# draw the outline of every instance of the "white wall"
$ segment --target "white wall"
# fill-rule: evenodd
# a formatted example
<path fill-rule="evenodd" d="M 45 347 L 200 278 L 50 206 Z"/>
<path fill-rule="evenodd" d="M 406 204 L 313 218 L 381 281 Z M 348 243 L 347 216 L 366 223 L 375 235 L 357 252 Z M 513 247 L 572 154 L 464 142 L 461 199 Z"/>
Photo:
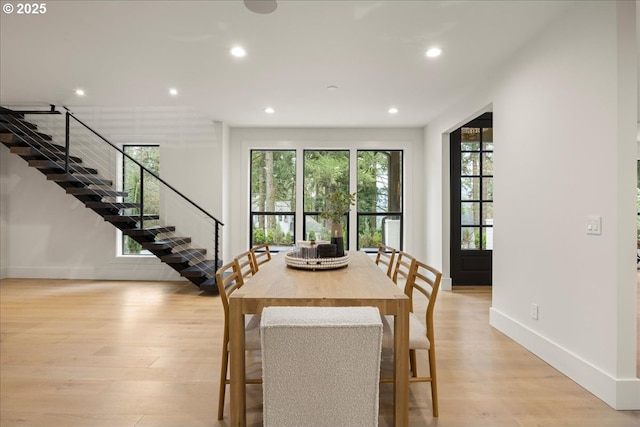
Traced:
<path fill-rule="evenodd" d="M 433 205 L 449 191 L 446 175 L 448 132 L 491 105 L 494 115 L 494 273 L 491 324 L 502 331 L 617 409 L 640 409 L 640 381 L 636 377 L 636 362 L 635 179 L 637 100 L 637 55 L 635 24 L 635 2 L 586 2 L 553 24 L 526 46 L 485 86 L 430 124 L 425 131 L 427 140 L 426 158 L 430 175 L 427 204 Z M 435 236 L 446 222 L 447 207 L 435 213 L 428 223 L 427 236 Z M 585 233 L 587 215 L 601 215 L 602 235 L 594 236 Z M 438 242 L 430 242 L 430 257 L 440 247 L 448 254 L 448 227 Z M 540 305 L 539 320 L 533 320 L 529 315 L 532 302 Z"/>
<path fill-rule="evenodd" d="M 154 257 L 117 257 L 115 228 L 52 182 L 47 182 L 45 176 L 33 168 L 29 168 L 26 162 L 2 146 L 0 150 L 1 204 L 0 214 L 2 261 L 1 277 L 172 280 L 180 279 L 177 273 Z M 216 217 L 222 212 L 221 168 L 222 162 L 223 126 L 200 116 L 190 109 L 180 107 L 146 108 L 72 108 L 75 115 L 113 143 L 158 143 L 161 148 L 161 177 Z M 106 176 L 118 176 L 114 166 L 100 165 L 99 172 Z"/>
<path fill-rule="evenodd" d="M 235 166 L 230 170 L 229 181 L 229 190 L 232 197 L 230 204 L 229 216 L 224 220 L 226 234 L 234 237 L 229 242 L 230 254 L 239 253 L 247 249 L 249 245 L 249 219 L 247 213 L 249 209 L 249 149 L 279 148 L 302 149 L 404 149 L 405 168 L 404 173 L 404 248 L 419 257 L 425 254 L 425 242 L 420 238 L 424 229 L 424 217 L 422 213 L 424 180 L 423 155 L 423 134 L 420 128 L 363 128 L 359 129 L 345 128 L 231 128 L 230 133 L 230 162 Z M 354 214 L 352 217 L 350 242 L 355 242 L 357 230 Z M 351 170 L 352 191 L 355 191 L 355 171 Z M 301 236 L 301 224 L 298 220 L 297 236 Z M 302 200 L 301 186 L 299 186 L 298 200 Z M 302 212 L 302 206 L 298 202 L 297 211 Z M 302 177 L 301 171 L 302 165 L 300 163 L 298 177 Z"/>
<path fill-rule="evenodd" d="M 9 230 L 8 215 L 7 193 L 10 185 L 10 177 L 8 161 L 9 156 L 6 155 L 8 150 L 0 147 L 0 278 L 4 278 L 7 277 L 6 267 L 8 264 L 8 254 L 9 244 L 8 239 L 5 238 Z"/>

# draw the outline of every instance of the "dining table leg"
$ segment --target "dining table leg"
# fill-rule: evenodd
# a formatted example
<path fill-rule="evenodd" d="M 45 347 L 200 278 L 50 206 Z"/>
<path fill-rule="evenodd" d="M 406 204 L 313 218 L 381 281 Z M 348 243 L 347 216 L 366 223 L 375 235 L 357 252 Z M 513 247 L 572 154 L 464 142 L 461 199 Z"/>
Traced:
<path fill-rule="evenodd" d="M 235 427 L 246 427 L 246 394 L 245 371 L 245 347 L 244 324 L 244 317 L 242 311 L 242 305 L 239 299 L 230 298 L 229 302 L 230 342 L 230 426 Z"/>
<path fill-rule="evenodd" d="M 397 427 L 408 427 L 409 398 L 409 306 L 408 299 L 398 300 L 399 308 L 394 323 L 394 335 L 395 339 L 394 346 L 394 425 Z"/>

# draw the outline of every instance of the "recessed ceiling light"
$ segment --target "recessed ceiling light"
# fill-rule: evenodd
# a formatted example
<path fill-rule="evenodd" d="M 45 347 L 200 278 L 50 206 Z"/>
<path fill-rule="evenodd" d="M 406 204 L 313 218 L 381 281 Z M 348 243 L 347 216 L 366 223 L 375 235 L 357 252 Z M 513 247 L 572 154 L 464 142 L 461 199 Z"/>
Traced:
<path fill-rule="evenodd" d="M 83 90 L 84 89 L 79 88 L 75 89 L 75 94 L 78 96 L 85 96 L 85 91 Z"/>
<path fill-rule="evenodd" d="M 388 109 L 388 113 L 391 114 L 397 114 L 399 110 L 398 109 L 397 107 L 391 107 Z"/>
<path fill-rule="evenodd" d="M 170 88 L 169 90 L 169 94 L 172 96 L 177 96 L 178 94 L 178 90 L 175 88 Z"/>
<path fill-rule="evenodd" d="M 331 86 L 327 86 L 327 90 L 330 91 L 337 91 L 338 89 L 338 87 L 334 85 L 329 85 Z"/>
<path fill-rule="evenodd" d="M 277 0 L 244 0 L 245 6 L 251 11 L 260 14 L 268 14 L 274 12 L 277 8 Z"/>
<path fill-rule="evenodd" d="M 245 57 L 246 55 L 246 51 L 243 47 L 239 46 L 234 46 L 230 51 L 231 54 L 236 57 Z"/>
<path fill-rule="evenodd" d="M 272 107 L 266 107 L 264 110 L 265 113 L 269 114 L 273 114 L 275 113 L 275 109 Z"/>
<path fill-rule="evenodd" d="M 436 47 L 433 47 L 426 51 L 426 56 L 432 58 L 433 58 L 437 57 L 441 55 L 442 51 L 440 48 Z"/>

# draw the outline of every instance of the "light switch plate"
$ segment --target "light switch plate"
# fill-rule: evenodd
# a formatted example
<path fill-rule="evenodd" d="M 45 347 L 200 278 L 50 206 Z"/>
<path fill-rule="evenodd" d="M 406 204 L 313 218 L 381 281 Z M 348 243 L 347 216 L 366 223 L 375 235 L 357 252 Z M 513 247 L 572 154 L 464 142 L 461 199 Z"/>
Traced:
<path fill-rule="evenodd" d="M 600 235 L 602 226 L 601 220 L 601 216 L 593 215 L 591 215 L 586 217 L 586 232 L 587 234 L 596 235 Z"/>

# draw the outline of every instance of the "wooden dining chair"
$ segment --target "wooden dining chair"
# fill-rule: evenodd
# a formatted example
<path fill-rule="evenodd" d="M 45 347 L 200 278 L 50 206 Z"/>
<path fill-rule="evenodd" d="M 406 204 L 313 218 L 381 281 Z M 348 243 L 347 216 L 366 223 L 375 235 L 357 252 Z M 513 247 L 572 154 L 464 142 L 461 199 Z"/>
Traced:
<path fill-rule="evenodd" d="M 431 387 L 433 416 L 438 417 L 438 402 L 434 327 L 433 314 L 442 276 L 441 272 L 430 266 L 414 258 L 410 261 L 409 271 L 404 289 L 409 299 L 410 309 L 409 340 L 411 377 L 409 382 L 431 382 Z M 394 316 L 383 316 L 384 333 L 383 347 L 388 348 L 393 348 Z M 419 376 L 417 371 L 416 350 L 427 350 L 428 354 L 429 376 Z M 423 319 L 414 312 L 415 297 L 421 295 L 426 298 L 425 318 Z M 390 382 L 390 378 L 384 378 L 381 382 Z"/>
<path fill-rule="evenodd" d="M 404 286 L 408 278 L 411 268 L 411 264 L 416 258 L 410 254 L 404 251 L 400 251 L 395 264 L 392 278 L 393 282 L 400 286 Z"/>
<path fill-rule="evenodd" d="M 397 250 L 393 247 L 381 244 L 378 249 L 378 250 L 375 262 L 378 266 L 381 264 L 387 266 L 387 276 L 392 279 L 393 273 L 394 263 L 396 255 Z"/>
<path fill-rule="evenodd" d="M 251 250 L 253 257 L 256 273 L 259 269 L 259 266 L 271 260 L 271 256 L 270 249 L 268 243 L 264 243 L 252 247 Z"/>
<path fill-rule="evenodd" d="M 232 261 L 219 268 L 216 273 L 216 280 L 224 312 L 224 326 L 219 392 L 218 419 L 222 420 L 223 416 L 226 385 L 230 383 L 230 379 L 226 377 L 228 373 L 229 353 L 229 343 L 230 339 L 229 332 L 230 328 L 229 323 L 229 295 L 244 284 L 242 273 L 238 259 Z M 258 350 L 261 348 L 260 337 L 260 315 L 245 315 L 245 346 L 246 350 Z M 246 384 L 262 384 L 262 379 L 247 379 Z"/>
<path fill-rule="evenodd" d="M 257 266 L 255 262 L 254 256 L 251 250 L 248 250 L 236 256 L 235 258 L 238 262 L 243 280 L 246 281 L 254 275 L 257 271 Z"/>

